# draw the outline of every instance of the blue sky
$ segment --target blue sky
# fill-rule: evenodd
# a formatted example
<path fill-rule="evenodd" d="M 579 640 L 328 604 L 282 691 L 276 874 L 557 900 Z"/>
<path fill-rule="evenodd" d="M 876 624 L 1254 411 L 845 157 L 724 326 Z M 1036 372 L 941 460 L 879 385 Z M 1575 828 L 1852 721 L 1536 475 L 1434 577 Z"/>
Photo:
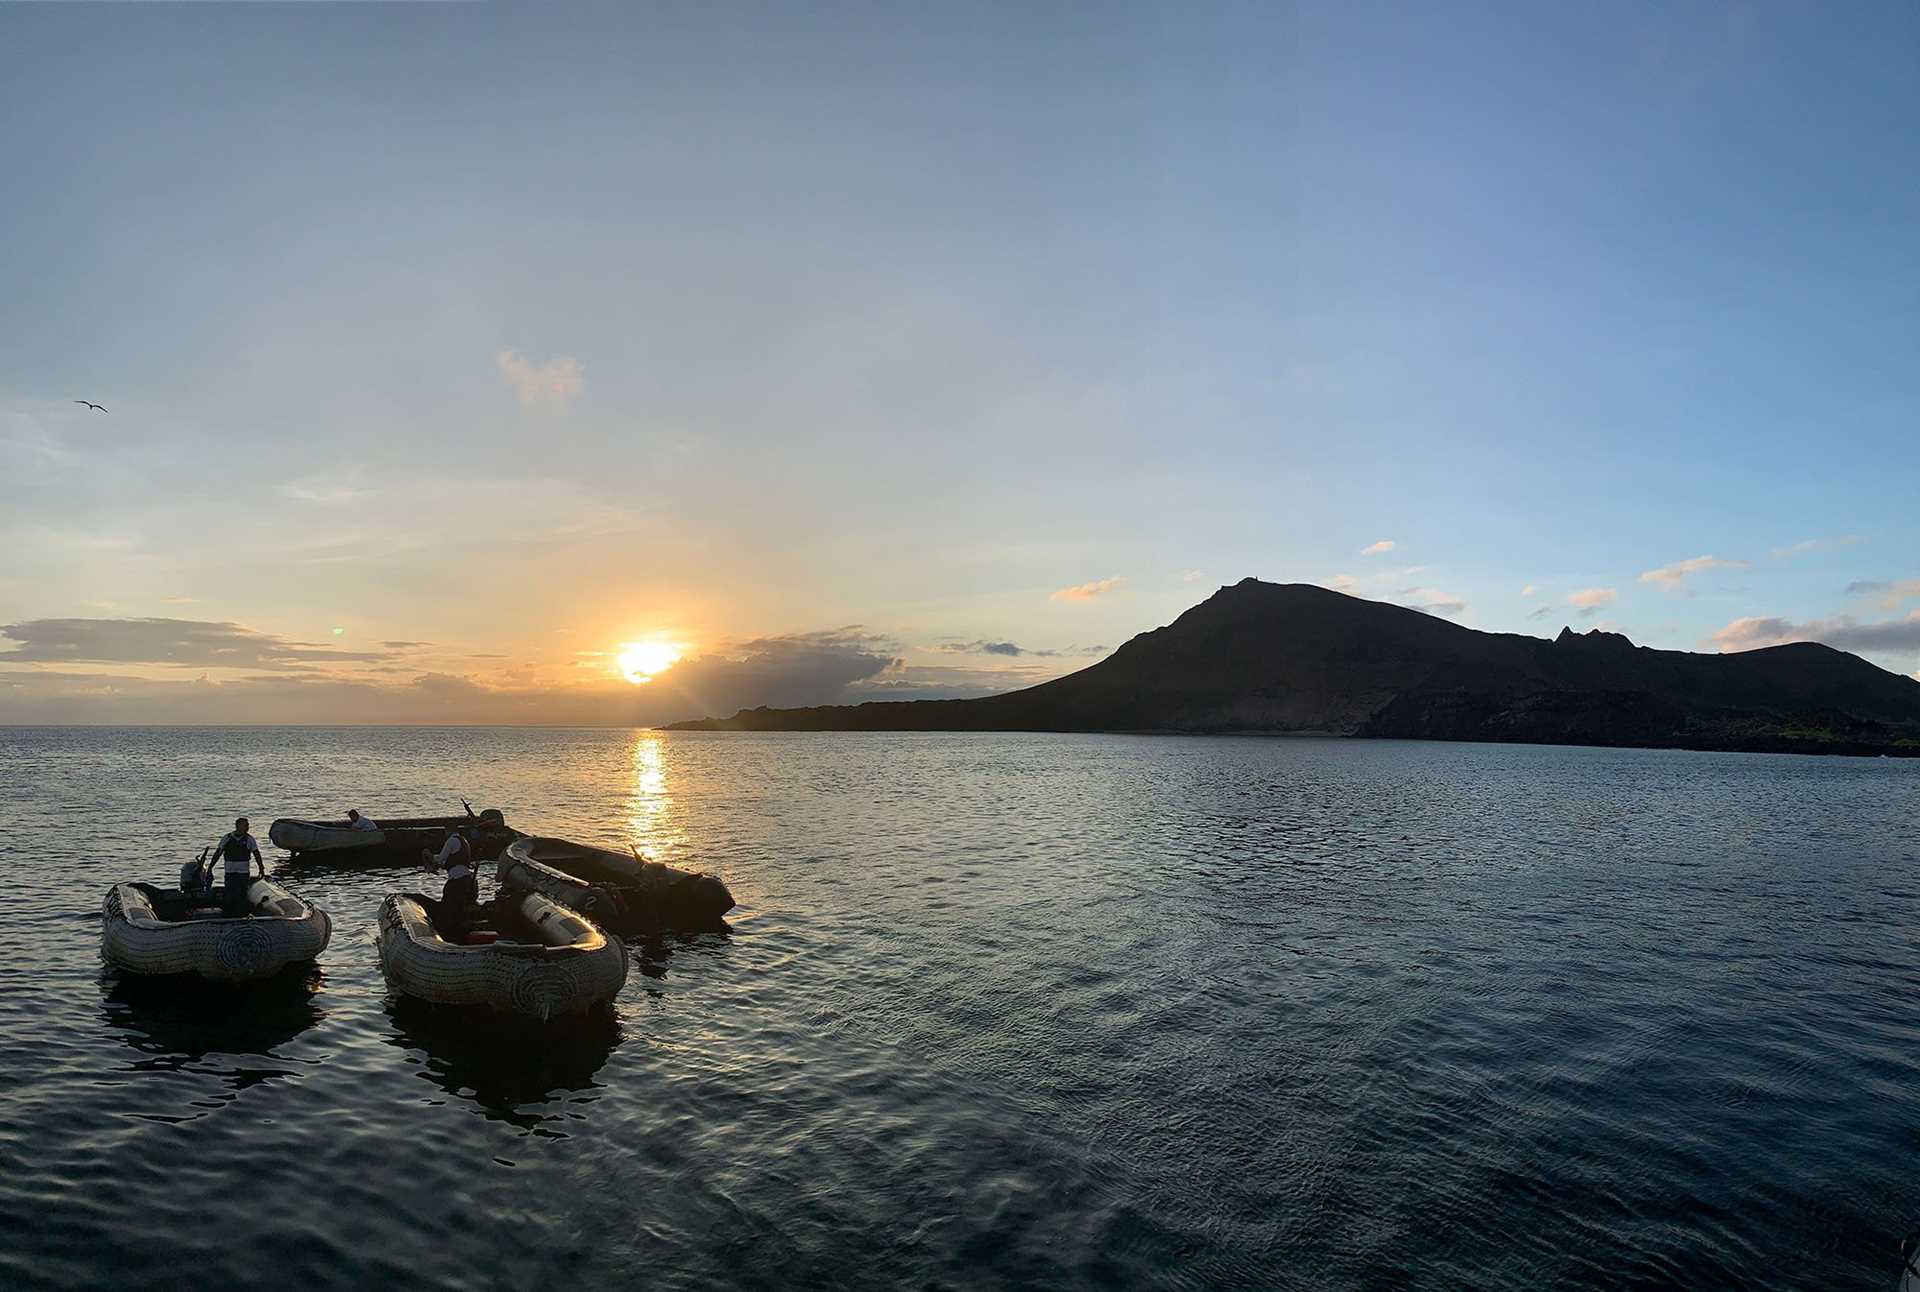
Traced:
<path fill-rule="evenodd" d="M 885 664 L 824 693 L 969 693 L 1060 673 L 1244 576 L 1327 583 L 1504 631 L 1612 625 L 1646 644 L 1687 649 L 1820 636 L 1906 672 L 1920 663 L 1912 449 L 1920 334 L 1920 12 L 1904 6 L 1601 5 L 1339 6 L 0 6 L 0 624 L 44 626 L 0 640 L 0 669 L 87 678 L 68 689 L 176 688 L 160 713 L 195 711 L 187 675 L 239 698 L 261 675 L 212 656 L 87 645 L 110 628 L 68 627 L 52 652 L 47 621 L 184 619 L 375 658 L 300 660 L 249 713 L 302 715 L 279 692 L 351 679 L 385 713 L 402 687 L 591 710 L 621 641 L 660 638 L 716 663 L 854 657 Z M 40 704 L 55 683 L 12 680 L 0 705 Z"/>

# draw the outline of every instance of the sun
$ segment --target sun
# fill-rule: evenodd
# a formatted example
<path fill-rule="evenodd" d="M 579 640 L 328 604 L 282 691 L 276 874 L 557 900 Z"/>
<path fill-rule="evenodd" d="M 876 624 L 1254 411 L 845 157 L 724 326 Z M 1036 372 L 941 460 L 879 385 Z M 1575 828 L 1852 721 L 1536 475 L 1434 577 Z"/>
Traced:
<path fill-rule="evenodd" d="M 617 661 L 620 669 L 628 682 L 638 685 L 648 683 L 656 676 L 670 667 L 681 658 L 681 650 L 677 646 L 661 642 L 628 642 L 621 645 Z"/>

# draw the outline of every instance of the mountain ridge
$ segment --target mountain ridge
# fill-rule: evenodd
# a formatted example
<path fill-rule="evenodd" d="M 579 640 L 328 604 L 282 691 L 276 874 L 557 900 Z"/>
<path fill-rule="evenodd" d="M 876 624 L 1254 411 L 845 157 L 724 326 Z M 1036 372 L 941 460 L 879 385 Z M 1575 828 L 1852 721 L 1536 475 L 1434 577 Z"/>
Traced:
<path fill-rule="evenodd" d="M 1796 643 L 1731 654 L 1704 654 L 1639 647 L 1619 633 L 1565 629 L 1554 640 L 1472 629 L 1420 611 L 1303 584 L 1272 584 L 1249 578 L 1222 588 L 1166 625 L 1141 633 L 1089 668 L 1024 690 L 967 700 L 882 701 L 801 709 L 746 709 L 731 716 L 671 724 L 670 730 L 968 730 L 1250 732 L 1773 751 L 1920 754 L 1920 683 L 1823 644 Z"/>

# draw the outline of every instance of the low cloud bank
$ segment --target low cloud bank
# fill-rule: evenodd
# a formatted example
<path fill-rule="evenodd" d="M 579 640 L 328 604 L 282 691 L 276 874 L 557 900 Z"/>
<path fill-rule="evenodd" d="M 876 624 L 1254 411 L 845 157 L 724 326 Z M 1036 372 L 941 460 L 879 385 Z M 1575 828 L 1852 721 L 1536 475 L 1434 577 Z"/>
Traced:
<path fill-rule="evenodd" d="M 1798 623 L 1777 617 L 1752 617 L 1736 619 L 1706 639 L 1706 643 L 1725 653 L 1798 642 L 1819 642 L 1838 649 L 1867 654 L 1909 655 L 1920 651 L 1920 610 L 1901 619 L 1863 623 L 1848 615 Z"/>
<path fill-rule="evenodd" d="M 233 625 L 132 621 L 35 621 L 0 629 L 23 647 L 0 655 L 0 723 L 107 724 L 387 724 L 649 726 L 757 707 L 798 707 L 879 699 L 959 698 L 992 694 L 1045 681 L 1053 672 L 1035 668 L 913 667 L 898 657 L 891 642 L 857 627 L 755 638 L 685 659 L 643 686 L 609 678 L 574 684 L 502 681 L 395 665 L 393 653 L 337 651 L 286 641 Z M 169 665 L 208 670 L 192 677 L 157 678 L 75 668 L 98 663 Z"/>
<path fill-rule="evenodd" d="M 135 619 L 40 619 L 0 626 L 0 637 L 18 643 L 12 650 L 0 649 L 0 665 L 27 663 L 91 664 L 104 663 L 138 663 L 201 667 L 292 671 L 324 664 L 380 662 L 391 658 L 391 652 L 345 651 L 315 643 L 289 641 L 229 623 L 157 618 Z"/>

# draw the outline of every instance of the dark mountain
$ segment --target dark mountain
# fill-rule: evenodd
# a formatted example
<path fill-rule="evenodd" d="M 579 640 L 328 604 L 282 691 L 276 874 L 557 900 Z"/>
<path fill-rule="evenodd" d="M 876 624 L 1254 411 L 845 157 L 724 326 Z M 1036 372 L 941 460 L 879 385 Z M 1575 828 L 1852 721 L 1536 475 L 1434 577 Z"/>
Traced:
<path fill-rule="evenodd" d="M 1356 736 L 1818 752 L 1920 753 L 1920 683 L 1823 645 L 1800 643 L 1734 654 L 1710 655 L 1637 647 L 1618 633 L 1562 631 L 1556 640 L 1475 631 L 1425 613 L 1303 585 L 1275 585 L 1248 579 L 1219 591 L 1168 626 L 1138 635 L 1106 659 L 1082 671 L 1027 690 L 974 700 L 885 702 L 791 710 L 745 709 L 730 718 L 675 724 L 675 730 L 985 730 L 1323 733 Z"/>

